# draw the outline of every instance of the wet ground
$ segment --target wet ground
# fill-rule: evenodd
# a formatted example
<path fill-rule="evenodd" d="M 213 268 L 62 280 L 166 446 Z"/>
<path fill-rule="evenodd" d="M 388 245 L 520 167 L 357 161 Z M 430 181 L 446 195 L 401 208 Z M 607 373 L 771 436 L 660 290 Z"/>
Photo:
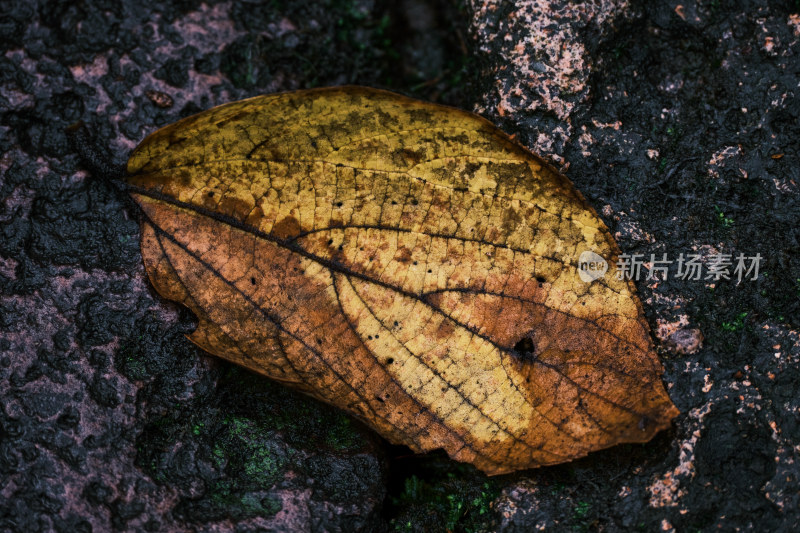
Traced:
<path fill-rule="evenodd" d="M 343 0 L 202 3 L 126 2 L 7 2 L 0 26 L 0 475 L 0 531 L 258 531 L 420 531 L 643 530 L 795 530 L 800 527 L 800 179 L 800 2 L 758 2 L 484 2 Z M 671 429 L 645 445 L 623 445 L 566 465 L 492 478 L 437 454 L 421 457 L 392 446 L 337 411 L 198 352 L 182 335 L 194 327 L 192 315 L 156 297 L 146 281 L 138 247 L 136 211 L 106 177 L 152 129 L 214 105 L 260 93 L 347 83 L 375 86 L 479 112 L 563 169 L 615 233 L 622 252 L 672 261 L 667 280 L 646 280 L 647 264 L 637 285 L 666 368 L 664 382 L 681 413 Z M 79 120 L 89 126 L 89 142 L 112 168 L 96 168 L 79 158 L 65 130 Z M 676 271 L 679 254 L 698 256 L 703 279 L 681 279 Z M 736 279 L 737 255 L 762 257 L 757 279 Z M 704 279 L 720 254 L 731 254 L 731 279 Z"/>

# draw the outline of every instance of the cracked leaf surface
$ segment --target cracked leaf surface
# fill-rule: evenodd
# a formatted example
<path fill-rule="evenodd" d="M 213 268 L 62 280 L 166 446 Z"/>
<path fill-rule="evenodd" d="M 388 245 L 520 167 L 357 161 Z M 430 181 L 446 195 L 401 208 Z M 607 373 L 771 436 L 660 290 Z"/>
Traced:
<path fill-rule="evenodd" d="M 132 196 L 142 209 L 142 251 L 148 275 L 161 295 L 191 308 L 200 322 L 189 338 L 204 350 L 283 382 L 354 414 L 390 441 L 422 452 L 440 448 L 492 475 L 567 461 L 618 443 L 647 441 L 677 414 L 660 380 L 662 371 L 632 282 L 616 279 L 617 247 L 602 221 L 567 180 L 485 120 L 473 114 L 372 89 L 343 87 L 262 96 L 217 107 L 156 131 L 139 145 L 127 164 Z M 588 284 L 578 277 L 578 256 L 588 249 L 609 260 L 608 274 Z"/>

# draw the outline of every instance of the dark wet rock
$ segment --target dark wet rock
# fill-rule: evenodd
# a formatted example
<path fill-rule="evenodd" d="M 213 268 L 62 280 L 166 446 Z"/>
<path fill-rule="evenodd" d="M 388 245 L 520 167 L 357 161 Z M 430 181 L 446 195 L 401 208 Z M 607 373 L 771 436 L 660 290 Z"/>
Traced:
<path fill-rule="evenodd" d="M 479 88 L 482 92 L 481 102 L 476 106 L 476 110 L 518 133 L 521 142 L 561 166 L 566 166 L 563 157 L 565 143 L 576 135 L 572 117 L 578 107 L 588 103 L 591 96 L 590 79 L 593 63 L 592 53 L 601 41 L 612 34 L 631 12 L 626 0 L 606 0 L 578 3 L 562 0 L 527 0 L 511 3 L 498 0 L 473 0 L 468 3 L 472 12 L 471 31 L 483 69 Z"/>
<path fill-rule="evenodd" d="M 26 412 L 31 416 L 35 416 L 41 419 L 46 419 L 58 414 L 63 407 L 68 395 L 55 393 L 41 392 L 25 395 L 23 402 Z"/>
<path fill-rule="evenodd" d="M 703 336 L 699 329 L 694 328 L 688 329 L 681 329 L 674 332 L 667 337 L 666 346 L 675 353 L 683 355 L 696 353 L 702 346 Z"/>

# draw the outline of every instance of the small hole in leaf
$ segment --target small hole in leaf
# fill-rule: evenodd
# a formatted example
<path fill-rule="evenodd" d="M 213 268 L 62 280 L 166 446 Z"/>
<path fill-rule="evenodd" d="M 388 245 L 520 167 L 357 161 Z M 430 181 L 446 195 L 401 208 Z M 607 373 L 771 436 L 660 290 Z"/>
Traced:
<path fill-rule="evenodd" d="M 256 279 L 253 277 L 250 278 L 250 282 L 252 285 L 256 285 Z"/>
<path fill-rule="evenodd" d="M 533 341 L 530 337 L 526 337 L 518 341 L 514 346 L 514 350 L 520 353 L 531 353 L 535 351 L 535 347 Z"/>
<path fill-rule="evenodd" d="M 383 398 L 379 397 L 380 396 L 375 396 L 375 399 L 382 403 L 384 403 L 384 402 Z"/>
<path fill-rule="evenodd" d="M 213 192 L 215 191 L 209 191 L 208 194 L 209 197 L 213 197 L 215 193 Z"/>
<path fill-rule="evenodd" d="M 536 279 L 539 283 L 545 283 L 547 279 L 542 276 L 536 276 L 535 280 Z"/>
<path fill-rule="evenodd" d="M 513 353 L 523 361 L 534 361 L 536 358 L 536 347 L 531 336 L 526 336 L 516 343 L 513 348 Z"/>
<path fill-rule="evenodd" d="M 387 357 L 386 363 L 389 364 L 393 364 L 394 360 L 393 358 L 389 357 L 388 359 Z"/>

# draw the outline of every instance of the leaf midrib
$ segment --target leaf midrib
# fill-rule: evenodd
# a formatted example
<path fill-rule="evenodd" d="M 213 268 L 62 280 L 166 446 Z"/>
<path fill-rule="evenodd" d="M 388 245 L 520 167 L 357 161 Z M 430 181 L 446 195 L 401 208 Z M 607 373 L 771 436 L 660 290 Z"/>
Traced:
<path fill-rule="evenodd" d="M 186 210 L 195 212 L 206 217 L 280 246 L 307 259 L 318 263 L 331 271 L 372 283 L 417 301 L 432 308 L 435 312 L 442 313 L 442 311 L 431 304 L 424 297 L 380 280 L 373 279 L 366 275 L 348 268 L 336 260 L 323 258 L 306 250 L 293 241 L 291 237 L 282 239 L 263 232 L 233 217 L 199 206 L 183 202 L 165 194 L 129 184 L 131 193 L 149 197 Z M 533 362 L 554 371 L 578 390 L 594 397 L 622 411 L 639 416 L 647 416 L 645 414 L 606 398 L 584 387 L 558 369 L 556 366 L 537 359 Z M 500 351 L 513 356 L 513 350 L 497 344 L 494 340 L 471 327 L 449 316 L 445 315 L 457 325 L 479 338 L 490 344 Z M 506 373 L 513 387 L 520 392 L 516 385 Z M 576 440 L 577 439 L 557 426 L 563 433 Z M 634 349 L 640 349 L 633 344 Z M 599 328 L 604 331 L 601 327 L 595 324 Z"/>

